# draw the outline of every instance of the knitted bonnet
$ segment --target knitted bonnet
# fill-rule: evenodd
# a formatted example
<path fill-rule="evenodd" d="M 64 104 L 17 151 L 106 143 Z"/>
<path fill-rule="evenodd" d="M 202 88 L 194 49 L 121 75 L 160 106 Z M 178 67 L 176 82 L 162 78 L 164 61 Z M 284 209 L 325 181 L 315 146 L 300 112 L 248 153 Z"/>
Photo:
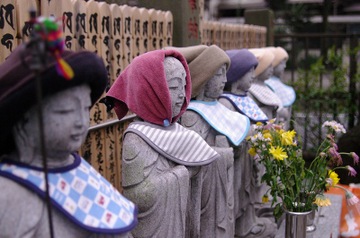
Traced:
<path fill-rule="evenodd" d="M 274 67 L 275 67 L 280 64 L 283 60 L 287 61 L 289 56 L 285 49 L 281 47 L 268 47 L 274 55 L 273 66 Z"/>
<path fill-rule="evenodd" d="M 254 75 L 256 77 L 258 76 L 265 71 L 268 67 L 272 65 L 274 58 L 275 58 L 273 52 L 272 54 L 271 50 L 264 48 L 253 48 L 248 50 L 255 55 L 254 56 L 258 59 L 258 64 L 255 70 Z"/>
<path fill-rule="evenodd" d="M 226 64 L 228 69 L 230 65 L 230 60 L 224 50 L 215 45 L 208 46 L 204 45 L 195 45 L 197 46 L 183 47 L 166 47 L 166 49 L 173 49 L 179 51 L 185 58 L 189 66 L 192 82 L 192 90 L 191 97 L 193 98 L 199 95 L 201 88 L 205 85 L 207 81 L 211 79 L 219 68 L 224 64 Z"/>
<path fill-rule="evenodd" d="M 252 53 L 247 49 L 232 49 L 234 50 L 229 50 L 225 51 L 226 53 L 229 57 L 231 62 L 230 67 L 227 72 L 227 81 L 226 86 L 230 85 L 244 76 L 249 70 L 258 65 L 258 62 L 256 58 L 253 53 Z"/>
<path fill-rule="evenodd" d="M 81 51 L 77 52 L 69 51 L 65 51 L 60 54 L 62 58 L 72 69 L 74 76 L 70 80 L 65 78 L 59 74 L 56 68 L 56 60 L 50 55 L 46 55 L 46 64 L 43 70 L 38 75 L 30 69 L 29 65 L 33 60 L 33 56 L 31 51 L 25 43 L 16 48 L 12 54 L 0 65 L 0 109 L 2 113 L 0 117 L 0 141 L 1 145 L 0 154 L 3 148 L 8 151 L 13 149 L 14 146 L 11 134 L 11 130 L 14 124 L 21 118 L 24 113 L 37 103 L 37 93 L 36 80 L 39 76 L 42 89 L 42 97 L 45 98 L 58 92 L 83 84 L 88 84 L 91 89 L 91 100 L 93 105 L 104 91 L 108 80 L 107 76 L 107 72 L 102 59 L 94 53 L 87 51 Z"/>

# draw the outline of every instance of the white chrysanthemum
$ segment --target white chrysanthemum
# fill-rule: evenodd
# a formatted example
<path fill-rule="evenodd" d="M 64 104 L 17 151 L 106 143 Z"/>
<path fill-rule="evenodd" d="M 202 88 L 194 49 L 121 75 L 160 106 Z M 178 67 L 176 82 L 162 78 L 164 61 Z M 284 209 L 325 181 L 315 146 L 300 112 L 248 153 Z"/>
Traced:
<path fill-rule="evenodd" d="M 253 130 L 258 131 L 263 129 L 263 125 L 258 125 L 254 124 L 253 126 Z"/>
<path fill-rule="evenodd" d="M 346 131 L 343 125 L 335 121 L 325 121 L 322 126 L 323 127 L 329 127 L 331 128 L 336 132 L 346 133 Z"/>

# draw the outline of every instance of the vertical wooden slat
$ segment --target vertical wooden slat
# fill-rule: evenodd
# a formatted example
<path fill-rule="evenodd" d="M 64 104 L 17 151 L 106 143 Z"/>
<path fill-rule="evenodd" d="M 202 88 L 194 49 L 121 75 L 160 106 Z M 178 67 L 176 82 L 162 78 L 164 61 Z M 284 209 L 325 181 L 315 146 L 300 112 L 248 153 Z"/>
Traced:
<path fill-rule="evenodd" d="M 94 130 L 89 133 L 89 141 L 90 147 L 88 147 L 89 151 L 88 152 L 91 156 L 89 157 L 90 161 L 89 161 L 92 166 L 101 174 L 105 177 L 106 177 L 106 168 L 105 159 L 106 161 L 105 152 L 105 131 L 102 129 L 97 129 L 99 130 Z"/>
<path fill-rule="evenodd" d="M 165 25 L 164 23 L 165 31 L 164 42 L 165 46 L 172 46 L 173 42 L 173 13 L 172 15 L 171 11 L 166 11 L 165 14 Z"/>
<path fill-rule="evenodd" d="M 109 126 L 107 127 L 102 129 L 100 129 L 104 131 L 104 153 L 105 151 L 104 162 L 105 173 L 106 179 L 115 187 L 119 186 L 118 185 L 118 173 L 116 165 L 116 144 L 115 146 L 116 140 L 116 127 L 114 126 Z"/>
<path fill-rule="evenodd" d="M 149 51 L 154 50 L 159 48 L 158 43 L 158 36 L 157 29 L 158 31 L 157 23 L 158 25 L 157 18 L 157 11 L 154 9 L 149 9 L 149 15 L 150 19 L 149 24 L 149 31 L 150 29 L 149 36 L 150 36 L 149 41 Z"/>
<path fill-rule="evenodd" d="M 47 17 L 52 16 L 58 17 L 60 16 L 56 16 L 56 8 L 60 6 L 60 5 L 58 4 L 62 2 L 58 0 L 40 0 L 40 15 Z"/>
<path fill-rule="evenodd" d="M 64 39 L 66 48 L 70 50 L 75 50 L 75 21 L 75 9 L 74 7 L 75 1 L 69 0 L 64 0 L 59 8 L 60 11 L 59 14 L 62 14 L 58 17 L 62 17 L 63 38 Z"/>
<path fill-rule="evenodd" d="M 29 41 L 30 35 L 30 22 L 29 24 L 30 16 L 30 11 L 33 10 L 38 14 L 39 12 L 39 8 L 38 4 L 36 0 L 23 1 L 17 0 L 16 3 L 17 12 L 16 17 L 17 21 L 17 37 L 19 40 L 18 44 Z"/>
<path fill-rule="evenodd" d="M 122 179 L 123 181 L 122 172 L 122 152 L 123 136 L 124 132 L 127 128 L 131 121 L 125 121 L 121 123 L 117 123 L 115 126 L 115 130 L 116 135 L 115 136 L 116 140 L 115 145 L 115 163 L 117 176 L 118 176 L 115 184 L 116 184 L 117 189 L 121 192 L 123 190 L 122 185 Z"/>
<path fill-rule="evenodd" d="M 86 7 L 86 2 L 82 0 L 71 0 L 73 1 L 74 11 L 74 47 L 76 51 L 83 50 L 86 48 L 87 37 L 87 28 L 88 20 Z"/>
<path fill-rule="evenodd" d="M 110 50 L 111 50 L 112 54 L 112 64 L 110 81 L 111 85 L 112 85 L 124 68 L 123 63 L 123 38 L 122 40 L 123 32 L 123 17 L 122 12 L 120 8 L 117 4 L 110 4 L 111 20 L 112 29 L 111 34 L 112 42 Z"/>
<path fill-rule="evenodd" d="M 98 2 L 93 0 L 89 0 L 86 4 L 85 28 L 87 35 L 85 39 L 85 49 L 96 53 L 101 57 L 100 26 L 99 7 Z M 97 102 L 90 111 L 90 125 L 94 125 L 99 124 L 105 121 L 104 114 L 104 109 L 105 111 L 104 105 Z"/>
<path fill-rule="evenodd" d="M 148 9 L 142 8 L 140 8 L 141 21 L 140 26 L 141 35 L 140 36 L 140 54 L 145 53 L 149 51 L 150 38 L 149 33 L 150 15 Z"/>
<path fill-rule="evenodd" d="M 227 40 L 228 40 L 226 36 L 227 32 L 227 27 L 225 23 L 220 23 L 219 25 L 220 37 L 220 41 L 218 45 L 220 48 L 225 49 L 226 49 L 227 45 Z"/>
<path fill-rule="evenodd" d="M 18 12 L 22 10 L 16 6 L 16 1 L 12 0 L 5 0 L 0 2 L 0 11 L 1 15 L 0 16 L 2 20 L 2 24 L 0 24 L 0 48 L 1 46 L 0 55 L 0 63 L 4 61 L 11 53 L 16 47 L 19 44 L 16 38 L 19 30 L 19 26 L 17 18 Z"/>
<path fill-rule="evenodd" d="M 157 49 L 162 49 L 164 46 L 165 28 L 165 12 L 163 11 L 157 10 L 157 37 L 158 41 L 156 50 Z"/>
<path fill-rule="evenodd" d="M 215 44 L 219 46 L 221 45 L 221 24 L 218 22 L 213 22 L 214 26 L 215 36 Z"/>
<path fill-rule="evenodd" d="M 140 46 L 141 32 L 141 28 L 140 26 L 141 22 L 141 18 L 140 9 L 136 7 L 132 7 L 131 9 L 132 21 L 131 28 L 133 45 L 132 43 L 132 59 L 136 58 L 135 57 L 140 55 Z"/>
<path fill-rule="evenodd" d="M 132 46 L 133 44 L 131 28 L 132 22 L 131 7 L 127 5 L 123 5 L 121 6 L 120 7 L 122 12 L 123 18 L 123 25 L 124 29 L 123 40 L 123 49 L 124 53 L 123 64 L 126 67 L 131 62 L 132 58 Z"/>
<path fill-rule="evenodd" d="M 234 27 L 234 49 L 241 49 L 240 43 L 241 39 L 240 40 L 240 35 L 239 31 L 240 31 L 239 25 L 235 24 Z"/>
<path fill-rule="evenodd" d="M 99 11 L 98 2 L 97 2 L 93 0 L 89 0 L 86 4 L 86 27 L 87 37 L 85 41 L 85 48 L 90 51 L 94 52 L 100 55 L 99 48 L 100 48 L 99 43 L 100 45 L 99 38 L 99 23 L 100 25 L 99 18 Z"/>
<path fill-rule="evenodd" d="M 102 58 L 108 74 L 108 81 L 106 90 L 110 88 L 111 83 L 110 78 L 111 80 L 112 64 L 112 50 L 111 52 L 112 39 L 111 34 L 112 30 L 110 6 L 105 2 L 98 2 L 99 14 L 99 38 L 98 51 L 101 58 Z M 102 105 L 103 107 L 102 111 L 104 120 L 110 120 L 114 119 L 114 112 L 107 113 L 105 106 L 106 105 Z M 103 97 L 105 97 L 106 91 L 104 91 Z"/>
<path fill-rule="evenodd" d="M 112 29 L 112 26 L 110 22 L 110 9 L 109 4 L 108 4 L 104 2 L 100 2 L 99 4 L 98 2 L 99 16 L 99 40 L 98 49 L 100 57 L 102 58 L 106 67 L 108 71 L 108 76 L 110 79 L 111 55 L 111 49 L 110 47 L 112 42 L 111 41 L 110 33 Z"/>

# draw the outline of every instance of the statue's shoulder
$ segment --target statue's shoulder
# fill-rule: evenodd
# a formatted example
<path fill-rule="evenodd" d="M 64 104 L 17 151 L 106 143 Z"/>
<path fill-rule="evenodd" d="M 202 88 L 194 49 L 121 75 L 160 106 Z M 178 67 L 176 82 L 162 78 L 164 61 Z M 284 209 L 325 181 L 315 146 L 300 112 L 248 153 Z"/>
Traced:
<path fill-rule="evenodd" d="M 187 128 L 195 126 L 197 123 L 202 122 L 202 117 L 196 112 L 191 110 L 187 110 L 181 117 L 181 125 L 182 125 Z"/>
<path fill-rule="evenodd" d="M 20 220 L 24 220 L 24 216 L 30 215 L 29 220 L 34 220 L 34 217 L 41 217 L 40 212 L 43 208 L 44 204 L 43 200 L 34 192 L 12 180 L 2 176 L 0 176 L 0 191 L 2 191 L 0 194 L 0 214 L 12 214 L 14 219 L 17 215 Z M 27 210 L 31 210 L 31 215 L 23 212 Z M 8 219 L 2 220 L 0 217 L 0 223 L 4 222 Z"/>
<path fill-rule="evenodd" d="M 127 159 L 127 160 L 131 160 L 136 158 L 138 157 L 140 158 L 150 156 L 154 156 L 154 154 L 157 154 L 156 150 L 143 138 L 139 135 L 131 131 L 129 131 L 125 133 L 123 142 L 122 151 L 123 157 Z"/>
<path fill-rule="evenodd" d="M 227 108 L 233 110 L 235 109 L 233 105 L 228 98 L 219 98 L 218 101 Z"/>

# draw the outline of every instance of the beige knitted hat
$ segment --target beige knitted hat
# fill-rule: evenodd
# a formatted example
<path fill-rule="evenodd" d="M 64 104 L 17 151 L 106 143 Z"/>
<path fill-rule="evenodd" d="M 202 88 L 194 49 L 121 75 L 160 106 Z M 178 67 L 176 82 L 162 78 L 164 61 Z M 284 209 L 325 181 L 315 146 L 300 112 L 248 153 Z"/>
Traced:
<path fill-rule="evenodd" d="M 202 87 L 204 86 L 207 81 L 211 79 L 219 68 L 224 64 L 226 64 L 228 69 L 230 65 L 230 60 L 224 50 L 215 45 L 208 46 L 204 45 L 195 45 L 197 46 L 181 47 L 167 47 L 164 49 L 171 49 L 179 51 L 186 59 L 189 66 L 192 83 L 192 91 L 191 98 L 198 96 Z"/>
<path fill-rule="evenodd" d="M 272 65 L 275 57 L 271 50 L 266 48 L 253 48 L 248 50 L 253 53 L 257 59 L 258 61 L 258 65 L 255 70 L 254 75 L 256 77 L 260 75 L 262 73 L 271 65 Z"/>
<path fill-rule="evenodd" d="M 281 47 L 268 47 L 266 48 L 270 49 L 273 54 L 274 54 L 273 67 L 275 67 L 280 64 L 281 61 L 285 60 L 287 61 L 289 56 L 285 49 Z"/>

